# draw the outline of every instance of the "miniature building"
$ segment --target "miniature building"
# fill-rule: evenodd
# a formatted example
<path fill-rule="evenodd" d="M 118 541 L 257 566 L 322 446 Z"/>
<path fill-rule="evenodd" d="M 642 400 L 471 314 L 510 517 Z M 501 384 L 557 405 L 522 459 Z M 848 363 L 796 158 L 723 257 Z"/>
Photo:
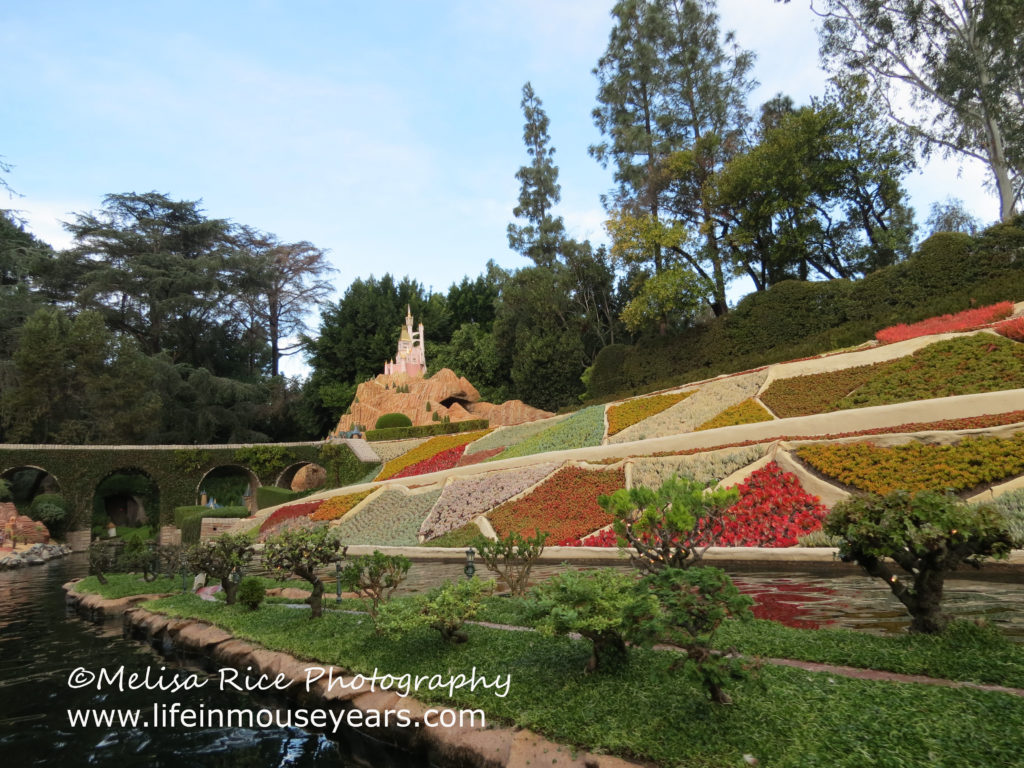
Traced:
<path fill-rule="evenodd" d="M 411 377 L 421 377 L 425 375 L 427 369 L 423 343 L 424 325 L 420 323 L 417 331 L 413 332 L 413 318 L 411 314 L 411 309 L 407 304 L 407 313 L 405 325 L 402 329 L 398 344 L 397 353 L 393 361 L 385 363 L 384 375 L 391 375 L 403 373 Z"/>

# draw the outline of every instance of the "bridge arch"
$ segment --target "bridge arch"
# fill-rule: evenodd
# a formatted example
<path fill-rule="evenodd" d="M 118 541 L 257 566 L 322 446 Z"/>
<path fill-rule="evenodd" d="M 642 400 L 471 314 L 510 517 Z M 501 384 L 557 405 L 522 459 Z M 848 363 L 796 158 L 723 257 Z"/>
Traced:
<path fill-rule="evenodd" d="M 304 469 L 308 467 L 313 469 L 307 471 L 312 473 L 322 481 L 312 487 L 318 487 L 326 481 L 326 469 L 319 464 L 313 461 L 297 461 L 284 468 L 278 475 L 275 481 L 275 486 L 292 490 L 308 490 L 308 488 L 296 489 L 292 487 L 297 475 Z"/>
<path fill-rule="evenodd" d="M 160 522 L 160 488 L 155 474 L 141 466 L 128 465 L 115 467 L 99 477 L 93 488 L 92 497 L 92 527 L 105 526 L 108 521 L 119 528 L 147 525 L 158 527 Z"/>
<path fill-rule="evenodd" d="M 17 504 L 28 504 L 37 496 L 43 493 L 51 493 L 62 494 L 62 485 L 53 473 L 42 466 L 27 463 L 6 467 L 0 471 L 0 479 L 7 481 L 11 488 L 13 499 Z"/>
<path fill-rule="evenodd" d="M 205 492 L 208 501 L 216 501 L 219 506 L 248 506 L 252 512 L 256 510 L 256 493 L 261 484 L 258 475 L 249 468 L 239 463 L 221 463 L 211 467 L 203 473 L 194 491 L 196 505 L 203 503 L 202 498 Z"/>

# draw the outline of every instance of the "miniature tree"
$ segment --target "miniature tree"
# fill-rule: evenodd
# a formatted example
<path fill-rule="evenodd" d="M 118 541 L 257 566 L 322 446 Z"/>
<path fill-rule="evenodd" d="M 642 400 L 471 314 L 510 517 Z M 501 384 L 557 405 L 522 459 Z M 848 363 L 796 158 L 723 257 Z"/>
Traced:
<path fill-rule="evenodd" d="M 950 619 L 941 609 L 945 576 L 963 563 L 979 568 L 985 557 L 1006 558 L 1014 543 L 1001 514 L 989 505 L 970 506 L 951 493 L 896 491 L 883 497 L 873 494 L 848 499 L 836 505 L 825 522 L 824 529 L 828 534 L 841 537 L 840 555 L 844 561 L 855 561 L 871 575 L 883 579 L 912 616 L 911 632 L 931 634 L 941 632 Z M 906 572 L 904 579 L 896 574 L 886 557 Z"/>
<path fill-rule="evenodd" d="M 236 571 L 240 572 L 247 565 L 254 555 L 254 550 L 250 538 L 244 534 L 236 534 L 224 533 L 214 539 L 197 544 L 190 549 L 187 556 L 189 567 L 194 573 L 206 573 L 209 577 L 218 578 L 224 591 L 226 604 L 232 606 L 235 602 L 239 584 L 232 578 Z"/>
<path fill-rule="evenodd" d="M 664 568 L 648 575 L 640 582 L 639 589 L 653 599 L 632 601 L 625 608 L 627 638 L 647 648 L 657 643 L 671 644 L 681 649 L 686 655 L 669 668 L 674 670 L 684 665 L 693 670 L 713 702 L 727 704 L 732 701 L 722 688 L 730 678 L 743 678 L 745 671 L 737 656 L 718 653 L 711 647 L 715 632 L 726 618 L 751 619 L 753 600 L 740 592 L 725 573 L 718 568 L 694 567 L 689 569 Z"/>
<path fill-rule="evenodd" d="M 487 568 L 498 575 L 508 586 L 513 596 L 523 596 L 526 592 L 530 572 L 535 562 L 543 552 L 547 534 L 535 529 L 535 536 L 528 539 L 515 532 L 511 532 L 508 536 L 492 541 L 481 536 L 474 541 L 472 546 L 476 549 Z"/>
<path fill-rule="evenodd" d="M 340 577 L 342 585 L 348 590 L 354 592 L 371 601 L 370 614 L 375 618 L 380 604 L 388 601 L 393 593 L 407 576 L 412 561 L 401 555 L 386 555 L 375 549 L 372 555 L 365 555 L 354 558 L 348 566 L 342 570 Z"/>
<path fill-rule="evenodd" d="M 250 577 L 242 580 L 238 593 L 238 602 L 251 611 L 257 610 L 265 598 L 266 592 L 265 588 L 260 580 L 254 577 Z"/>
<path fill-rule="evenodd" d="M 495 584 L 493 580 L 483 581 L 476 578 L 447 583 L 428 592 L 426 596 L 390 602 L 382 606 L 374 620 L 378 631 L 388 635 L 402 634 L 425 626 L 437 630 L 446 642 L 458 644 L 468 641 L 468 635 L 463 628 L 464 623 L 474 618 L 480 609 L 483 598 L 493 593 Z"/>
<path fill-rule="evenodd" d="M 636 550 L 630 553 L 631 562 L 642 571 L 654 572 L 666 567 L 684 568 L 699 562 L 709 546 L 713 545 L 722 529 L 722 515 L 739 499 L 736 489 L 719 489 L 708 491 L 706 485 L 689 478 L 673 475 L 656 490 L 641 486 L 630 489 L 621 489 L 610 495 L 603 495 L 598 498 L 599 505 L 613 517 L 613 527 L 621 542 Z"/>
<path fill-rule="evenodd" d="M 540 632 L 550 635 L 576 632 L 592 642 L 592 653 L 585 667 L 586 671 L 607 670 L 626 663 L 626 649 L 623 628 L 627 608 L 638 600 L 645 600 L 647 612 L 654 612 L 656 607 L 651 597 L 639 595 L 634 577 L 609 569 L 601 569 L 584 572 L 568 571 L 552 577 L 533 590 L 533 609 L 541 617 L 535 626 Z M 638 614 L 641 608 L 633 608 Z"/>
<path fill-rule="evenodd" d="M 89 573 L 95 575 L 100 585 L 105 585 L 109 583 L 104 572 L 110 570 L 111 562 L 112 558 L 109 545 L 104 541 L 98 539 L 91 541 L 88 551 L 89 569 Z"/>
<path fill-rule="evenodd" d="M 264 545 L 263 562 L 267 567 L 292 574 L 310 583 L 313 589 L 306 601 L 311 606 L 311 618 L 322 617 L 322 599 L 325 587 L 316 570 L 344 558 L 347 550 L 325 524 L 312 528 L 292 528 L 268 538 Z"/>

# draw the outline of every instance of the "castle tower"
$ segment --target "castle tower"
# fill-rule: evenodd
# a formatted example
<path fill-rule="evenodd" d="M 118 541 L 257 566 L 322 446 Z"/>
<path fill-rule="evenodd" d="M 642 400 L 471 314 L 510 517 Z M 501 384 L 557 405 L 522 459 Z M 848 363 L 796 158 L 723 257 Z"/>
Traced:
<path fill-rule="evenodd" d="M 384 375 L 403 373 L 412 377 L 423 377 L 426 373 L 425 351 L 423 346 L 424 332 L 423 322 L 419 323 L 417 332 L 413 330 L 413 318 L 411 312 L 411 307 L 407 304 L 407 315 L 405 319 L 405 324 L 401 331 L 395 358 L 391 361 L 385 363 Z"/>

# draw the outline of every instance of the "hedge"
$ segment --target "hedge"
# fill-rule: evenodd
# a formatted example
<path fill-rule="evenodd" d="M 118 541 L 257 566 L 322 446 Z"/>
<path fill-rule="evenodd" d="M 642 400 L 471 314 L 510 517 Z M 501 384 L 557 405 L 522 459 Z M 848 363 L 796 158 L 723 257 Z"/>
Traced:
<path fill-rule="evenodd" d="M 305 491 L 301 492 L 276 486 L 261 486 L 256 490 L 257 508 L 261 509 L 286 503 L 309 493 L 311 491 Z"/>
<path fill-rule="evenodd" d="M 747 296 L 730 313 L 676 335 L 642 339 L 632 346 L 612 345 L 600 350 L 589 377 L 588 402 L 605 401 L 719 375 L 813 355 L 866 342 L 880 329 L 899 323 L 910 323 L 999 301 L 1024 298 L 1024 216 L 1013 224 L 998 224 L 976 237 L 959 233 L 939 233 L 927 239 L 907 261 L 878 270 L 860 280 L 786 281 Z"/>
<path fill-rule="evenodd" d="M 250 516 L 249 510 L 244 507 L 222 507 L 214 508 L 195 505 L 197 506 L 182 506 L 174 509 L 174 523 L 181 531 L 181 540 L 183 545 L 195 544 L 200 541 L 201 523 L 203 517 L 216 518 L 245 518 Z"/>
<path fill-rule="evenodd" d="M 394 412 L 382 414 L 376 421 L 374 428 L 376 430 L 412 426 L 412 421 L 406 414 Z"/>
<path fill-rule="evenodd" d="M 485 419 L 477 419 L 450 423 L 437 423 L 429 425 L 368 430 L 365 434 L 367 441 L 379 441 L 453 434 L 486 429 L 489 427 L 489 421 Z"/>

